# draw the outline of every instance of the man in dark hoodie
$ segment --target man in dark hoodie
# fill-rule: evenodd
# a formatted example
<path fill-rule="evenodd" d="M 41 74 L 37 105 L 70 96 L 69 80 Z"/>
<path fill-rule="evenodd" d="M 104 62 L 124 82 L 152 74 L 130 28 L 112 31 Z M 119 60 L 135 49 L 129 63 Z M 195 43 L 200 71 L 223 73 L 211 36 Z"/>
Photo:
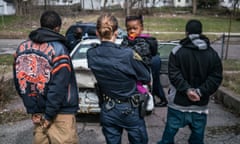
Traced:
<path fill-rule="evenodd" d="M 40 19 L 41 28 L 33 31 L 29 34 L 29 39 L 21 43 L 15 53 L 14 70 L 13 70 L 16 89 L 21 97 L 28 113 L 32 115 L 32 121 L 34 125 L 34 133 L 33 144 L 47 144 L 52 143 L 56 144 L 65 143 L 70 143 L 74 144 L 78 143 L 78 139 L 75 115 L 78 109 L 78 92 L 75 75 L 73 69 L 72 63 L 65 45 L 65 37 L 59 34 L 61 26 L 61 18 L 55 11 L 45 11 L 42 15 Z"/>
<path fill-rule="evenodd" d="M 161 140 L 159 144 L 174 144 L 174 138 L 179 128 L 189 126 L 191 133 L 187 143 L 192 144 L 204 144 L 204 133 L 207 121 L 208 107 L 209 100 L 211 95 L 217 90 L 221 83 L 222 79 L 222 64 L 220 59 L 218 55 L 210 45 L 209 40 L 206 36 L 202 35 L 202 25 L 200 21 L 196 20 L 189 20 L 186 25 L 186 35 L 187 37 L 180 41 L 180 45 L 174 48 L 170 54 L 169 59 L 169 66 L 168 64 L 169 76 L 170 82 L 171 84 L 168 96 L 168 106 L 167 121 L 163 135 Z"/>

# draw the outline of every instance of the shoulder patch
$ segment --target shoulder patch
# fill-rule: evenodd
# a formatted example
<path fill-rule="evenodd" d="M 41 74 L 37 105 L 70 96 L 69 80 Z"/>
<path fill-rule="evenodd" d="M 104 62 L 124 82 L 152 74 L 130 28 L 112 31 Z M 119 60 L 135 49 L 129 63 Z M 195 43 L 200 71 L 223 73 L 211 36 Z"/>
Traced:
<path fill-rule="evenodd" d="M 133 59 L 140 61 L 142 61 L 142 57 L 135 51 L 133 51 Z"/>

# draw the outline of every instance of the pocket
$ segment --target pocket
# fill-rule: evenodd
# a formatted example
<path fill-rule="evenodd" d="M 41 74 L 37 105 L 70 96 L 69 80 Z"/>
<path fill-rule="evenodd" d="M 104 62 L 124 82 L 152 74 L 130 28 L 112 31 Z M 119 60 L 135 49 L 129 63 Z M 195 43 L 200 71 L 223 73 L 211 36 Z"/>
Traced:
<path fill-rule="evenodd" d="M 48 130 L 48 134 L 50 138 L 52 143 L 69 143 L 73 144 L 78 143 L 77 126 L 76 128 L 75 118 L 70 117 L 66 117 L 66 119 L 62 118 L 54 121 Z"/>

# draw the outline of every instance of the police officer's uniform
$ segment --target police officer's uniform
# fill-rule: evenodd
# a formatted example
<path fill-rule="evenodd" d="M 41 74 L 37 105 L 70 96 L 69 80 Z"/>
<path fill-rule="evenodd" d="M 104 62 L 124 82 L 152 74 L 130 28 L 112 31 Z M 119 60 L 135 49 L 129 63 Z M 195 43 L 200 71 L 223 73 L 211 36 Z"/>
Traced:
<path fill-rule="evenodd" d="M 136 86 L 136 82 L 140 81 L 147 84 L 150 80 L 150 74 L 148 70 L 142 63 L 137 53 L 134 53 L 132 49 L 128 48 L 121 48 L 115 44 L 111 42 L 103 41 L 100 45 L 95 48 L 89 49 L 88 53 L 87 51 L 88 65 L 94 74 L 101 89 L 101 92 L 103 97 L 103 101 L 101 105 L 101 113 L 100 118 L 101 124 L 103 128 L 102 130 L 108 144 L 121 144 L 121 137 L 123 130 L 123 128 L 127 130 L 129 138 L 130 144 L 145 144 L 148 142 L 148 138 L 144 119 L 139 116 L 139 108 L 132 103 L 133 97 L 138 94 Z"/>

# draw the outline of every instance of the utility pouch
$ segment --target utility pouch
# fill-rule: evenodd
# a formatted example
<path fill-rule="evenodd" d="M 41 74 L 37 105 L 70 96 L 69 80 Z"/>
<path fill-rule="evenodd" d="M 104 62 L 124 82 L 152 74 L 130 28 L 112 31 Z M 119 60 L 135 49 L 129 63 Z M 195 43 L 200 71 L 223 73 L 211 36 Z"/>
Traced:
<path fill-rule="evenodd" d="M 99 102 L 98 101 L 99 106 L 100 108 L 103 102 L 103 94 L 100 87 L 96 82 L 95 84 L 96 94 L 97 94 Z"/>
<path fill-rule="evenodd" d="M 154 108 L 154 104 L 153 97 L 150 93 L 145 93 L 147 94 L 141 94 L 140 97 L 140 103 L 139 108 L 140 116 L 143 117 L 147 115 L 150 115 L 152 112 Z"/>
<path fill-rule="evenodd" d="M 139 97 L 141 96 L 138 95 L 135 95 L 131 96 L 131 97 L 130 101 L 132 105 L 134 108 L 139 107 L 140 101 Z"/>
<path fill-rule="evenodd" d="M 140 117 L 142 117 L 146 116 L 147 112 L 146 107 L 147 109 L 147 104 L 149 96 L 147 95 L 149 94 L 140 94 L 139 100 L 140 102 L 139 109 Z"/>

